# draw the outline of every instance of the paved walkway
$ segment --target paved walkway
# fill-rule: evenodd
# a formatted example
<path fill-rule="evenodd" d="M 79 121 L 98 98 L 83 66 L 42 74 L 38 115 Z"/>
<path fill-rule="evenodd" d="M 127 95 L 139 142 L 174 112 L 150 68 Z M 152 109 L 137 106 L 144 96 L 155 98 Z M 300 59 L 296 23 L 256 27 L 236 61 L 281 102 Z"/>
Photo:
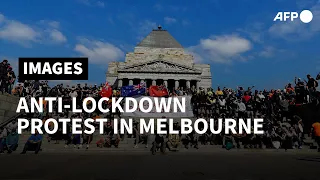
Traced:
<path fill-rule="evenodd" d="M 299 179 L 319 179 L 320 154 L 307 155 L 287 153 L 230 153 L 233 151 L 228 151 L 228 153 L 213 153 L 209 154 L 201 153 L 194 154 L 174 153 L 163 155 L 158 154 L 154 156 L 150 154 L 132 153 L 127 152 L 121 153 L 103 153 L 85 154 L 81 153 L 59 154 L 43 153 L 38 155 L 30 154 L 22 155 L 18 154 L 6 155 L 0 155 L 1 168 L 0 179 L 50 180 L 63 179 L 78 179 L 101 180 L 161 180 L 165 179 L 186 180 L 220 180 L 224 179 L 241 180 L 253 180 L 260 179 L 267 180 L 288 179 L 292 180 Z"/>
<path fill-rule="evenodd" d="M 37 156 L 32 152 L 22 155 L 20 153 L 27 138 L 22 136 L 17 152 L 10 154 L 0 154 L 1 170 L 0 179 L 50 180 L 63 179 L 122 180 L 161 180 L 165 179 L 186 180 L 213 180 L 232 179 L 243 180 L 270 179 L 274 180 L 279 179 L 319 179 L 318 173 L 320 162 L 320 154 L 316 150 L 312 150 L 305 147 L 302 149 L 293 149 L 288 151 L 271 149 L 233 149 L 229 150 L 223 149 L 219 146 L 208 145 L 202 146 L 198 149 L 191 148 L 187 149 L 182 148 L 179 152 L 169 152 L 162 154 L 151 155 L 150 149 L 141 144 L 139 148 L 133 148 L 133 143 L 134 139 L 127 139 L 120 144 L 119 148 L 99 148 L 93 143 L 87 151 L 85 148 L 78 149 L 74 149 L 72 145 L 68 148 L 64 148 L 64 140 L 58 144 L 48 143 L 45 139 L 43 142 L 42 150 Z"/>

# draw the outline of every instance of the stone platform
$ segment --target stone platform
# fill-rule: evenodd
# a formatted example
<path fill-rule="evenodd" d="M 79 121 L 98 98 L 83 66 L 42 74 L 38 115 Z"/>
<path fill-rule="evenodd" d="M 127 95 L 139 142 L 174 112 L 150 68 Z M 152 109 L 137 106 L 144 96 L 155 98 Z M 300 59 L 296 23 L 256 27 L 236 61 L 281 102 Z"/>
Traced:
<path fill-rule="evenodd" d="M 1 95 L 0 93 L 0 124 L 12 117 L 16 115 L 17 115 L 16 110 L 17 106 L 19 102 L 19 97 L 18 97 L 11 95 L 7 94 Z"/>

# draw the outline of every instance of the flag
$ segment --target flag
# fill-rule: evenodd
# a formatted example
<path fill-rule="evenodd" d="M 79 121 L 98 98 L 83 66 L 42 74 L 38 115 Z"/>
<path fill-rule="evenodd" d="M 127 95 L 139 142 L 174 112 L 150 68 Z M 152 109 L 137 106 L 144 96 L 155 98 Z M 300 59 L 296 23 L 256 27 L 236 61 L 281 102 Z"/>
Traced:
<path fill-rule="evenodd" d="M 141 84 L 135 85 L 134 86 L 134 90 L 139 90 L 145 88 L 146 88 L 146 84 L 143 82 L 139 83 Z"/>
<path fill-rule="evenodd" d="M 163 85 L 161 86 L 150 86 L 149 91 L 149 95 L 153 97 L 161 97 L 168 96 L 169 94 L 167 88 Z"/>
<path fill-rule="evenodd" d="M 109 97 L 107 98 L 111 97 L 112 93 L 112 89 L 108 82 L 106 82 L 105 87 L 104 85 L 99 93 L 100 96 L 103 97 Z"/>
<path fill-rule="evenodd" d="M 146 91 L 146 87 L 145 83 L 141 83 L 137 85 L 123 86 L 121 89 L 121 96 L 124 97 L 131 97 L 139 95 L 145 95 Z"/>

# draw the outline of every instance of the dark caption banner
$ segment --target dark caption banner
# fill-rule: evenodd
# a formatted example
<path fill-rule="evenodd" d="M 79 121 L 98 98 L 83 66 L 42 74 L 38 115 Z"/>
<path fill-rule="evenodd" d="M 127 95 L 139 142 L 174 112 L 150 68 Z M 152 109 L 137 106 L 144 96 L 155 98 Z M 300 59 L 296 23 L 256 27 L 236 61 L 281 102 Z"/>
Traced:
<path fill-rule="evenodd" d="M 39 58 L 41 57 L 33 58 L 27 58 L 23 57 L 19 59 L 19 80 L 63 80 L 88 80 L 88 58 Z"/>

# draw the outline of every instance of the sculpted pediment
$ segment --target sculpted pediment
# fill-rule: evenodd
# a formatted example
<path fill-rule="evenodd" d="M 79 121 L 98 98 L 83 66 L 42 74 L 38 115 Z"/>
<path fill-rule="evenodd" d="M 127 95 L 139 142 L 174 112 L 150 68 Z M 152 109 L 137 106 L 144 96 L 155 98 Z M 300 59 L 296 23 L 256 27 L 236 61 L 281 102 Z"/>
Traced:
<path fill-rule="evenodd" d="M 128 66 L 126 66 L 118 70 L 118 72 L 151 72 L 172 73 L 192 73 L 201 74 L 201 71 L 198 70 L 190 67 L 179 64 L 178 64 L 164 60 L 154 60 L 152 61 L 146 62 L 132 65 Z"/>

